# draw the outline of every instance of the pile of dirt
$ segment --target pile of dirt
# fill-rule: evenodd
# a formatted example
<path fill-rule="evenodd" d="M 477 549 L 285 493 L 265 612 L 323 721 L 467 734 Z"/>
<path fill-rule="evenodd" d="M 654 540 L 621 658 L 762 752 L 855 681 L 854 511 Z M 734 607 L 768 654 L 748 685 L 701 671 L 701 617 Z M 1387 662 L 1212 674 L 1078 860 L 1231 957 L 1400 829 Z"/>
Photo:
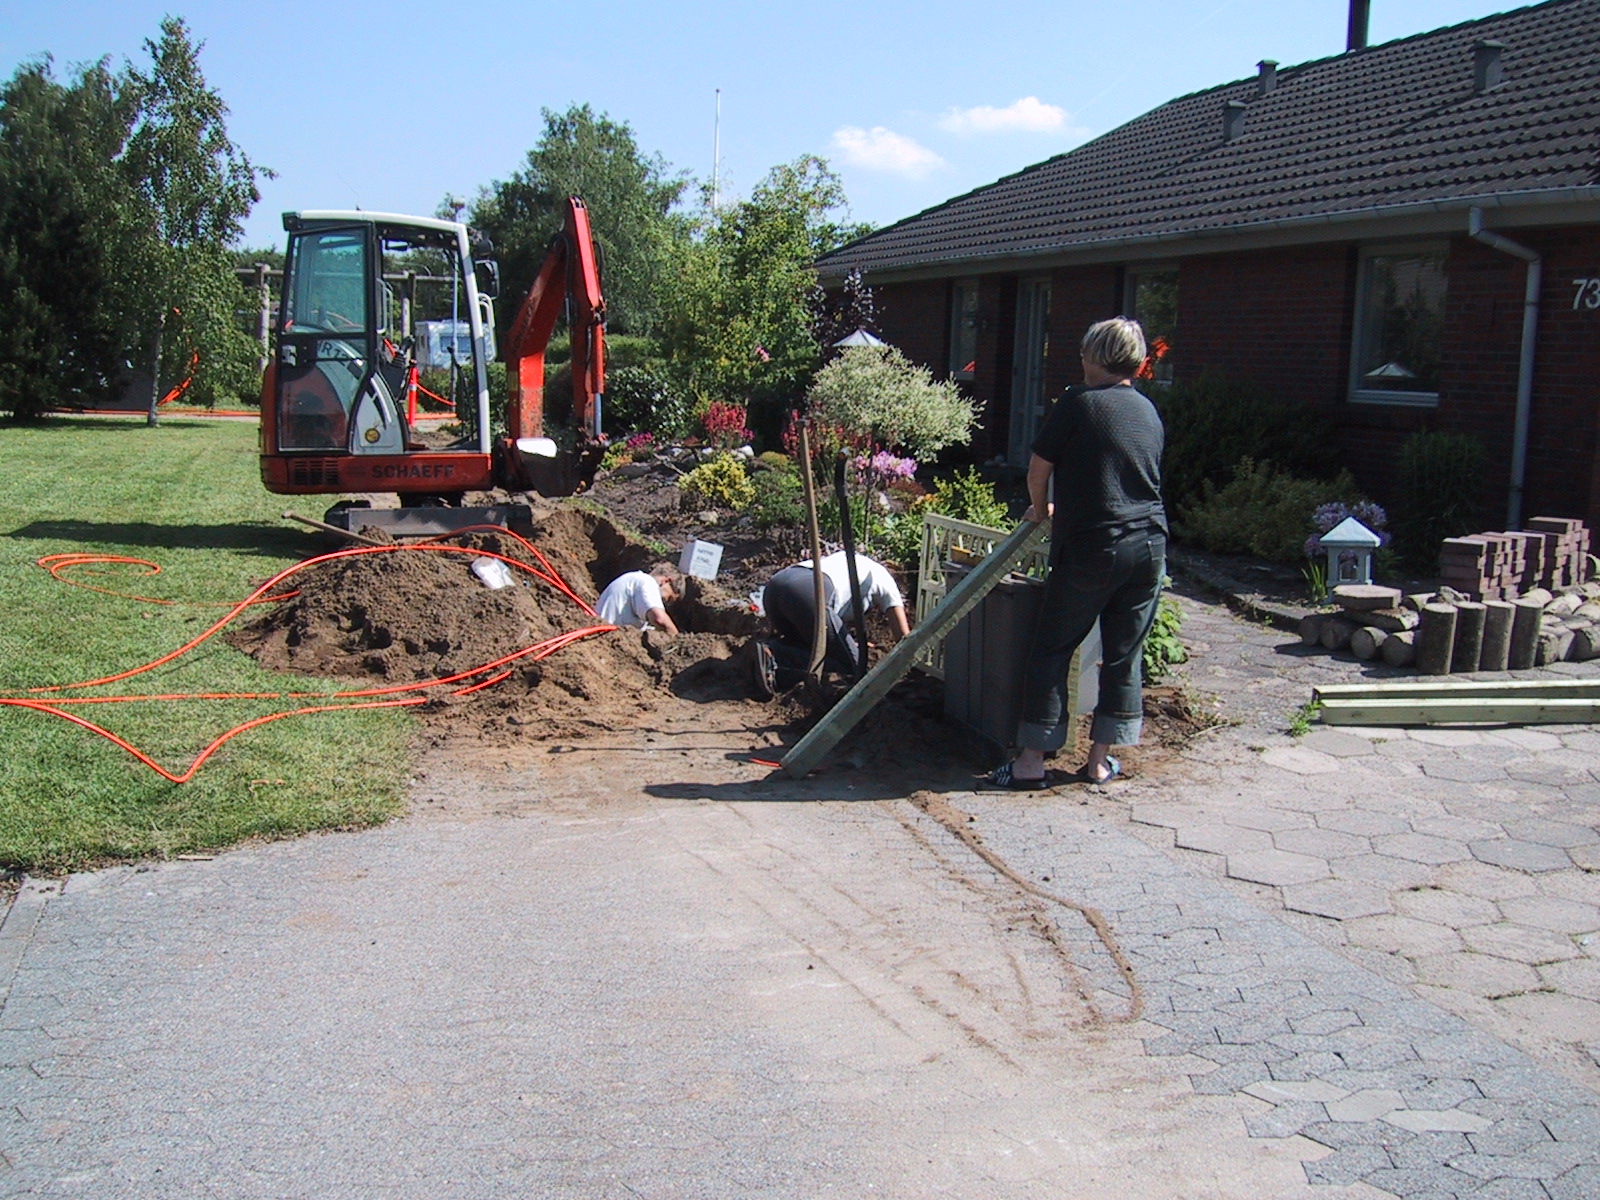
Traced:
<path fill-rule="evenodd" d="M 671 611 L 684 632 L 677 638 L 620 629 L 587 637 L 540 658 L 522 652 L 553 637 L 593 626 L 596 620 L 556 586 L 532 573 L 548 566 L 591 606 L 605 583 L 624 571 L 650 567 L 652 550 L 631 541 L 602 516 L 574 507 L 558 507 L 538 519 L 531 540 L 544 562 L 513 537 L 476 533 L 437 548 L 409 547 L 336 559 L 297 576 L 298 594 L 232 634 L 231 642 L 269 667 L 328 677 L 363 680 L 370 686 L 417 683 L 481 672 L 431 690 L 424 717 L 485 740 L 567 737 L 632 728 L 665 705 L 748 704 L 752 720 L 764 725 L 804 716 L 806 704 L 776 705 L 758 701 L 750 636 L 759 626 L 748 606 L 714 585 L 697 580 Z M 500 555 L 532 569 L 512 571 L 516 585 L 490 590 L 473 575 L 472 562 L 487 554 Z M 485 689 L 461 695 L 456 692 L 506 668 L 511 675 Z"/>

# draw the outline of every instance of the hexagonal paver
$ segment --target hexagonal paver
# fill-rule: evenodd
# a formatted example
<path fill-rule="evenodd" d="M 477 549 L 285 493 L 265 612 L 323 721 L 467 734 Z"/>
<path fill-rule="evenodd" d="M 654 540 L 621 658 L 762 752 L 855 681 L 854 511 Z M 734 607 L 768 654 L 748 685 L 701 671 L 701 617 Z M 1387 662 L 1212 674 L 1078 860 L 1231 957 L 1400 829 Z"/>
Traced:
<path fill-rule="evenodd" d="M 1465 783 L 1481 783 L 1507 779 L 1506 768 L 1497 764 L 1467 761 L 1455 758 L 1429 758 L 1422 761 L 1422 768 L 1425 774 L 1432 778 Z"/>
<path fill-rule="evenodd" d="M 1600 965 L 1590 958 L 1553 963 L 1539 968 L 1539 974 L 1545 985 L 1559 993 L 1578 997 L 1592 1001 L 1600 1001 Z"/>
<path fill-rule="evenodd" d="M 1421 887 L 1432 881 L 1436 869 L 1427 865 L 1376 854 L 1363 854 L 1329 860 L 1332 873 L 1335 878 L 1346 879 L 1378 885 L 1391 892 Z"/>
<path fill-rule="evenodd" d="M 1466 946 L 1473 951 L 1535 966 L 1581 957 L 1581 952 L 1570 937 L 1507 921 L 1494 924 L 1477 926 L 1461 931 Z"/>
<path fill-rule="evenodd" d="M 1590 872 L 1600 871 L 1600 845 L 1586 845 L 1569 848 L 1568 853 L 1574 864 L 1581 869 Z"/>
<path fill-rule="evenodd" d="M 1302 746 L 1278 746 L 1262 752 L 1261 758 L 1264 763 L 1303 776 L 1338 773 L 1342 768 L 1337 758 Z"/>
<path fill-rule="evenodd" d="M 1373 742 L 1367 738 L 1345 732 L 1328 729 L 1313 730 L 1301 740 L 1301 746 L 1339 758 L 1369 756 L 1375 753 Z"/>
<path fill-rule="evenodd" d="M 1374 812 L 1363 809 L 1351 809 L 1335 812 L 1319 813 L 1315 819 L 1318 827 L 1364 837 L 1408 832 L 1410 828 L 1408 821 L 1396 815 Z"/>
<path fill-rule="evenodd" d="M 1310 827 L 1314 822 L 1309 815 L 1301 812 L 1262 807 L 1252 810 L 1243 810 L 1225 815 L 1225 822 L 1234 826 L 1274 833 Z"/>
<path fill-rule="evenodd" d="M 1398 893 L 1392 898 L 1395 910 L 1402 915 L 1456 929 L 1495 922 L 1501 918 L 1501 912 L 1495 904 L 1480 898 L 1434 887 Z"/>
<path fill-rule="evenodd" d="M 1482 744 L 1486 739 L 1484 731 L 1465 729 L 1455 729 L 1431 727 L 1407 729 L 1408 739 L 1431 746 L 1451 748 Z"/>
<path fill-rule="evenodd" d="M 1463 949 L 1461 937 L 1455 930 L 1443 925 L 1396 915 L 1380 915 L 1351 920 L 1344 929 L 1351 944 L 1415 958 L 1431 954 L 1451 953 Z"/>
<path fill-rule="evenodd" d="M 1536 817 L 1506 820 L 1502 823 L 1506 833 L 1516 839 L 1555 847 L 1566 848 L 1600 842 L 1600 833 L 1586 826 Z"/>
<path fill-rule="evenodd" d="M 1245 881 L 1280 886 L 1311 882 L 1329 876 L 1328 862 L 1317 857 L 1276 850 L 1268 850 L 1227 855 L 1227 875 Z"/>
<path fill-rule="evenodd" d="M 1487 731 L 1487 737 L 1492 740 L 1504 742 L 1529 752 L 1536 752 L 1560 748 L 1562 744 L 1559 738 L 1551 734 L 1536 730 L 1517 728 L 1510 728 L 1501 730 Z"/>
<path fill-rule="evenodd" d="M 1222 824 L 1179 825 L 1175 832 L 1175 845 L 1181 848 L 1217 854 L 1225 854 L 1251 850 L 1267 850 L 1273 847 L 1273 836 L 1266 832 Z"/>
<path fill-rule="evenodd" d="M 1542 883 L 1527 875 L 1474 860 L 1440 866 L 1435 873 L 1436 887 L 1467 896 L 1495 902 L 1509 898 L 1538 894 Z"/>
<path fill-rule="evenodd" d="M 1379 853 L 1416 862 L 1437 865 L 1463 860 L 1472 856 L 1466 844 L 1454 840 L 1413 833 L 1377 836 L 1373 840 L 1374 850 Z"/>
<path fill-rule="evenodd" d="M 1284 887 L 1283 904 L 1288 910 L 1340 920 L 1348 920 L 1391 912 L 1388 895 L 1384 890 L 1369 884 L 1340 880 L 1326 879 L 1321 881 Z"/>
<path fill-rule="evenodd" d="M 1319 1103 L 1341 1099 L 1349 1094 L 1346 1090 L 1320 1080 L 1293 1081 L 1263 1080 L 1240 1089 L 1245 1093 L 1272 1104 L 1315 1102 Z"/>
<path fill-rule="evenodd" d="M 1465 842 L 1476 839 L 1486 839 L 1503 836 L 1505 831 L 1502 825 L 1489 821 L 1460 816 L 1447 816 L 1420 819 L 1412 823 L 1413 830 L 1420 834 Z"/>
<path fill-rule="evenodd" d="M 1495 1007 L 1512 1015 L 1536 1037 L 1559 1041 L 1591 1042 L 1600 1040 L 1600 1003 L 1574 996 L 1540 991 L 1512 996 L 1496 1000 Z"/>
<path fill-rule="evenodd" d="M 1302 828 L 1279 832 L 1273 836 L 1273 841 L 1278 849 L 1296 853 L 1308 854 L 1327 859 L 1371 852 L 1371 845 L 1367 838 L 1320 828 Z"/>
<path fill-rule="evenodd" d="M 1548 931 L 1569 934 L 1581 934 L 1600 930 L 1600 909 L 1593 905 L 1551 896 L 1512 897 L 1500 902 L 1499 907 L 1506 920 Z"/>
<path fill-rule="evenodd" d="M 1467 952 L 1423 956 L 1415 961 L 1419 982 L 1460 989 L 1470 994 L 1492 998 L 1510 996 L 1528 992 L 1541 986 L 1540 976 L 1531 967 L 1501 958 Z"/>
<path fill-rule="evenodd" d="M 1405 1100 L 1398 1091 L 1387 1089 L 1366 1089 L 1327 1103 L 1325 1107 L 1331 1120 L 1338 1122 L 1368 1122 L 1405 1108 Z"/>
<path fill-rule="evenodd" d="M 1536 873 L 1566 869 L 1573 865 L 1566 851 L 1559 848 L 1510 838 L 1472 842 L 1468 845 L 1473 857 L 1483 862 L 1512 869 Z"/>
<path fill-rule="evenodd" d="M 1486 1131 L 1493 1123 L 1492 1119 L 1458 1109 L 1440 1110 L 1423 1110 L 1407 1109 L 1384 1114 L 1381 1119 L 1396 1126 L 1416 1133 L 1433 1132 L 1453 1132 L 1476 1133 Z"/>

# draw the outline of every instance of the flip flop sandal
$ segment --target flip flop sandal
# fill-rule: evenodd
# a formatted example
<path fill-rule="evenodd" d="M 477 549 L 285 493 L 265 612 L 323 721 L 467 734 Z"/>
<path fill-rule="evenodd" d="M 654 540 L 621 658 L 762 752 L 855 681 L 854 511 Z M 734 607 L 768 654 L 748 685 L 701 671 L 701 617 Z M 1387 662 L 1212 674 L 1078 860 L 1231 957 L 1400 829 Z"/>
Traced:
<path fill-rule="evenodd" d="M 1079 771 L 1078 778 L 1083 781 L 1098 786 L 1103 786 L 1115 780 L 1121 775 L 1122 771 L 1120 763 L 1115 757 L 1108 755 L 1105 760 L 1108 772 L 1104 778 L 1096 779 L 1091 776 L 1085 771 Z"/>
<path fill-rule="evenodd" d="M 1046 790 L 1050 785 L 1045 777 L 1029 779 L 1017 778 L 1014 773 L 1014 761 L 1004 764 L 990 772 L 983 779 L 983 790 L 1002 790 L 1006 791 L 1027 790 Z"/>

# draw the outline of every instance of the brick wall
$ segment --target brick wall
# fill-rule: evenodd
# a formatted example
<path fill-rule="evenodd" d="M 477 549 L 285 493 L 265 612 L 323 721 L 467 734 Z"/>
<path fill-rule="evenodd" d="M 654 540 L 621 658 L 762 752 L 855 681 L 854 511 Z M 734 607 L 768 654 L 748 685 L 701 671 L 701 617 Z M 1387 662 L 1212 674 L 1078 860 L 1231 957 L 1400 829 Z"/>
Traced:
<path fill-rule="evenodd" d="M 1187 258 L 1179 266 L 1178 315 L 1173 354 L 1178 379 L 1191 378 L 1202 370 L 1257 384 L 1287 400 L 1312 405 L 1336 403 L 1344 398 L 1355 284 L 1355 256 L 1351 247 L 1331 246 Z"/>
<path fill-rule="evenodd" d="M 1372 496 L 1392 504 L 1397 497 L 1399 449 L 1410 434 L 1421 429 L 1471 433 L 1489 448 L 1484 525 L 1493 528 L 1505 520 L 1521 335 L 1524 264 L 1462 235 L 1449 241 L 1440 402 L 1436 409 L 1350 403 L 1347 396 L 1358 260 L 1357 244 L 1191 257 L 1179 263 L 1179 305 L 1174 357 L 1179 380 L 1207 371 L 1263 387 L 1275 395 L 1332 415 L 1338 432 L 1337 454 Z M 1573 307 L 1576 278 L 1600 279 L 1600 228 L 1513 231 L 1510 236 L 1545 256 L 1524 515 L 1574 516 L 1600 527 L 1600 308 Z M 981 403 L 984 419 L 971 451 L 979 459 L 1006 454 L 1008 433 L 1017 275 L 981 277 L 976 377 L 962 386 Z M 1047 391 L 1051 396 L 1078 379 L 1077 343 L 1089 324 L 1121 310 L 1122 270 L 1111 265 L 1053 271 Z M 943 379 L 948 367 L 949 282 L 941 280 L 876 288 L 885 337 Z"/>
<path fill-rule="evenodd" d="M 1597 456 L 1597 414 L 1600 410 L 1600 308 L 1574 307 L 1574 278 L 1600 278 L 1600 229 L 1514 231 L 1510 237 L 1544 256 L 1529 433 L 1524 516 L 1549 515 L 1580 517 L 1593 527 L 1600 518 L 1600 460 Z M 1508 496 L 1526 267 L 1521 260 L 1464 238 L 1451 244 L 1444 352 L 1448 370 L 1442 383 L 1438 428 L 1474 434 L 1489 447 L 1488 503 L 1493 523 L 1503 520 Z"/>
<path fill-rule="evenodd" d="M 1045 378 L 1046 397 L 1058 396 L 1066 387 L 1083 382 L 1078 350 L 1084 334 L 1091 324 L 1122 313 L 1123 272 L 1119 266 L 1101 266 L 1055 270 L 1051 283 L 1050 352 Z"/>

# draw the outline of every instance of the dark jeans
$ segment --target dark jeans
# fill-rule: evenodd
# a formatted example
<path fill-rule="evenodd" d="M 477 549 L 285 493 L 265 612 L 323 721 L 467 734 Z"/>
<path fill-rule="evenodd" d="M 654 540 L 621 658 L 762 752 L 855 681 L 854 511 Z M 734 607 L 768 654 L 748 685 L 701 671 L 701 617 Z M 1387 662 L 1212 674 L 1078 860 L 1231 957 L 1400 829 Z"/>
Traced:
<path fill-rule="evenodd" d="M 815 619 L 815 598 L 813 572 L 810 567 L 791 566 L 777 573 L 766 585 L 763 595 L 763 606 L 777 639 L 768 643 L 773 652 L 778 674 L 776 683 L 779 690 L 786 690 L 799 682 L 809 666 Z M 845 675 L 854 675 L 857 659 L 857 643 L 832 609 L 833 588 L 824 576 L 824 596 L 827 607 L 825 663 Z"/>
<path fill-rule="evenodd" d="M 1072 656 L 1099 619 L 1102 645 L 1098 702 L 1093 719 L 1092 740 L 1119 746 L 1136 743 L 1142 730 L 1142 650 L 1155 618 L 1165 567 L 1166 536 L 1148 529 L 1100 550 L 1066 547 L 1051 568 L 1025 674 L 1023 715 L 1019 731 L 1020 747 L 1052 751 L 1065 745 L 1072 715 L 1067 711 L 1068 677 Z"/>

